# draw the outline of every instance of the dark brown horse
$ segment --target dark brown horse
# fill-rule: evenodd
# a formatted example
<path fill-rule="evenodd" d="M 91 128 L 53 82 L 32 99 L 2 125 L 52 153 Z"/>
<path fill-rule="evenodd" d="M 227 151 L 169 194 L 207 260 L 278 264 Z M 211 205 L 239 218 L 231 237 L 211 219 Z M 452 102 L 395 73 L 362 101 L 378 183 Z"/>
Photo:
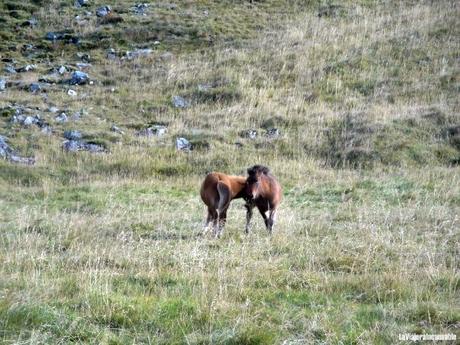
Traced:
<path fill-rule="evenodd" d="M 229 207 L 231 200 L 244 197 L 247 199 L 245 192 L 246 182 L 246 177 L 240 176 L 232 176 L 217 172 L 210 172 L 206 177 L 202 184 L 200 192 L 201 198 L 208 208 L 208 213 L 205 228 L 206 232 L 212 222 L 214 235 L 217 237 L 221 236 L 226 220 L 228 207 Z"/>
<path fill-rule="evenodd" d="M 259 165 L 255 165 L 247 170 L 249 176 L 248 176 L 245 190 L 245 194 L 249 197 L 245 206 L 247 209 L 247 216 L 246 233 L 249 233 L 249 227 L 253 212 L 252 211 L 254 207 L 257 207 L 263 218 L 268 231 L 271 235 L 275 220 L 277 209 L 280 203 L 282 196 L 282 189 L 279 183 L 267 167 Z"/>

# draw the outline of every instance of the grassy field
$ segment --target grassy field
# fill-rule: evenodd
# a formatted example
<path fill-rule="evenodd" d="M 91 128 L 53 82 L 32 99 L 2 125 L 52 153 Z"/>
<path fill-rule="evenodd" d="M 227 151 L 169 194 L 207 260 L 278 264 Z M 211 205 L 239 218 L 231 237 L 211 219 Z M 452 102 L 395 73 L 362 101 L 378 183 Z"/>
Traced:
<path fill-rule="evenodd" d="M 460 339 L 460 97 L 460 5 L 455 1 L 214 1 L 202 0 L 150 2 L 145 17 L 132 12 L 135 1 L 91 1 L 88 7 L 76 8 L 72 1 L 34 1 L 0 3 L 0 76 L 7 79 L 6 91 L 0 92 L 0 132 L 20 155 L 36 157 L 36 164 L 30 167 L 0 160 L 0 342 L 7 344 L 56 344 L 79 343 L 110 344 L 406 344 L 398 334 L 455 334 Z M 243 175 L 252 164 L 267 164 L 284 187 L 284 196 L 273 236 L 268 235 L 260 215 L 254 215 L 252 233 L 244 235 L 245 213 L 242 200 L 233 202 L 223 237 L 219 239 L 201 235 L 206 210 L 197 193 L 207 170 Z M 89 54 L 91 85 L 42 84 L 42 92 L 30 93 L 27 86 L 63 64 L 69 72 L 58 78 L 66 79 L 82 60 L 77 53 Z M 105 146 L 105 153 L 65 152 L 62 148 L 64 130 L 81 130 L 84 139 Z M 23 126 L 10 120 L 20 105 L 28 115 L 39 114 L 54 130 L 45 135 L 37 126 Z M 81 40 L 78 45 L 44 40 L 46 32 L 64 30 Z M 167 135 L 149 138 L 136 135 L 137 131 L 155 124 L 167 125 Z M 79 111 L 82 118 L 58 124 L 49 109 L 53 106 L 70 115 Z M 17 67 L 36 64 L 34 71 L 12 74 L 3 71 L 13 58 Z M 194 145 L 190 153 L 175 150 L 175 139 L 184 136 Z M 96 7 L 110 4 L 114 11 L 107 19 L 95 18 Z M 149 56 L 127 59 L 125 52 L 151 48 Z M 181 96 L 190 103 L 185 109 L 173 107 L 173 96 Z M 271 127 L 281 131 L 277 139 L 265 135 Z M 21 26 L 30 17 L 38 19 L 35 27 Z M 250 128 L 259 133 L 254 140 L 245 136 Z M 111 47 L 118 55 L 114 60 L 105 57 Z M 110 131 L 115 123 L 124 133 Z M 78 95 L 68 96 L 69 87 Z"/>

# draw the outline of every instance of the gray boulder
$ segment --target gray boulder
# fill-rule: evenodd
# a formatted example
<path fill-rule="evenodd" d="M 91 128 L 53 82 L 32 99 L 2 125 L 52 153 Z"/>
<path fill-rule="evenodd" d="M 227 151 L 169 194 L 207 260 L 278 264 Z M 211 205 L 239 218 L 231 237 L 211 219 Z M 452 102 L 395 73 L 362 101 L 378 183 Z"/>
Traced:
<path fill-rule="evenodd" d="M 38 83 L 32 83 L 31 85 L 30 83 L 29 90 L 30 92 L 35 93 L 41 90 L 42 89 L 40 84 Z"/>
<path fill-rule="evenodd" d="M 0 79 L 0 91 L 4 91 L 6 88 L 6 80 L 1 78 Z"/>
<path fill-rule="evenodd" d="M 15 154 L 13 149 L 8 145 L 6 138 L 0 135 L 0 157 L 14 163 L 17 163 L 31 165 L 35 163 L 35 158 L 31 157 L 22 157 Z"/>
<path fill-rule="evenodd" d="M 16 69 L 12 66 L 11 65 L 7 65 L 4 67 L 4 71 L 7 73 L 11 74 L 15 74 L 17 73 Z"/>
<path fill-rule="evenodd" d="M 173 96 L 172 102 L 174 106 L 174 107 L 179 108 L 187 108 L 189 105 L 190 107 L 190 102 L 182 97 L 180 96 Z"/>
<path fill-rule="evenodd" d="M 280 134 L 280 132 L 278 128 L 268 128 L 267 131 L 266 136 L 270 139 L 275 139 L 279 138 Z"/>
<path fill-rule="evenodd" d="M 137 132 L 136 135 L 140 136 L 144 136 L 149 137 L 157 136 L 157 137 L 165 135 L 167 131 L 167 127 L 162 125 L 154 125 L 150 127 L 143 129 Z"/>
<path fill-rule="evenodd" d="M 88 74 L 85 73 L 80 71 L 76 71 L 72 73 L 71 78 L 69 82 L 69 84 L 74 85 L 81 85 L 85 84 L 89 82 L 89 78 Z"/>
<path fill-rule="evenodd" d="M 64 123 L 68 121 L 68 116 L 64 112 L 60 114 L 55 117 L 55 121 L 59 123 Z"/>
<path fill-rule="evenodd" d="M 192 150 L 192 144 L 186 139 L 182 137 L 178 137 L 180 138 L 176 138 L 176 149 L 180 151 L 183 151 L 188 152 Z"/>
<path fill-rule="evenodd" d="M 111 7 L 107 5 L 100 7 L 96 9 L 96 13 L 97 17 L 104 17 L 111 13 Z"/>
<path fill-rule="evenodd" d="M 63 144 L 63 148 L 64 150 L 69 152 L 86 151 L 94 153 L 105 152 L 105 148 L 101 145 L 93 143 L 89 143 L 82 140 L 66 140 Z"/>
<path fill-rule="evenodd" d="M 111 127 L 111 131 L 116 133 L 123 134 L 125 133 L 118 127 L 119 126 L 113 125 Z"/>
<path fill-rule="evenodd" d="M 70 140 L 78 140 L 82 138 L 82 134 L 80 131 L 76 130 L 67 130 L 65 131 L 64 132 L 64 138 Z"/>

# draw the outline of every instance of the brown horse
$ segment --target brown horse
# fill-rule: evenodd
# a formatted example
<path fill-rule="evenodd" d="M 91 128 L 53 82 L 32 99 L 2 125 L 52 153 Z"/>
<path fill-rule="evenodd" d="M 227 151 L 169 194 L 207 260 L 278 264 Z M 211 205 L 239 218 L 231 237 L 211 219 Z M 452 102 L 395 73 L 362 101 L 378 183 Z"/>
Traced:
<path fill-rule="evenodd" d="M 250 198 L 245 206 L 247 209 L 247 216 L 246 233 L 249 233 L 249 227 L 253 212 L 252 211 L 255 206 L 257 207 L 263 218 L 268 231 L 271 235 L 275 220 L 277 209 L 280 203 L 282 196 L 282 189 L 279 183 L 267 167 L 259 165 L 255 165 L 247 170 L 248 174 L 246 189 L 246 193 Z"/>
<path fill-rule="evenodd" d="M 202 184 L 200 192 L 201 198 L 208 208 L 208 212 L 205 230 L 206 231 L 212 222 L 214 235 L 217 237 L 221 236 L 226 220 L 228 207 L 229 207 L 231 200 L 243 197 L 247 199 L 245 192 L 246 182 L 246 178 L 242 176 L 232 176 L 217 172 L 210 172 L 206 177 Z"/>

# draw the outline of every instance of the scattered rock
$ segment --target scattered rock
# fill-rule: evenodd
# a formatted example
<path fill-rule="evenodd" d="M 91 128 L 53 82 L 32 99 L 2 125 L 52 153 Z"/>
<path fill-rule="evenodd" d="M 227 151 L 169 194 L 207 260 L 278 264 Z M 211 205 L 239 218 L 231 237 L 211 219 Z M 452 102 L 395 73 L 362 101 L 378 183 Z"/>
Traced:
<path fill-rule="evenodd" d="M 189 106 L 190 104 L 190 102 L 182 97 L 180 96 L 173 96 L 172 102 L 173 102 L 174 107 L 179 108 L 185 108 Z"/>
<path fill-rule="evenodd" d="M 163 136 L 167 131 L 167 127 L 162 125 L 155 125 L 148 128 L 144 129 L 141 130 L 136 133 L 137 136 L 148 136 L 146 137 L 158 136 L 156 137 Z"/>
<path fill-rule="evenodd" d="M 202 92 L 206 92 L 210 90 L 212 87 L 212 85 L 208 84 L 198 84 L 198 91 Z"/>
<path fill-rule="evenodd" d="M 45 34 L 45 39 L 53 42 L 60 41 L 64 41 L 67 43 L 75 44 L 79 44 L 80 43 L 80 39 L 78 37 L 74 36 L 69 33 L 65 32 L 49 32 Z"/>
<path fill-rule="evenodd" d="M 64 132 L 64 138 L 70 140 L 77 140 L 82 139 L 82 134 L 80 131 L 76 130 L 67 130 L 65 131 Z"/>
<path fill-rule="evenodd" d="M 118 126 L 114 125 L 111 126 L 111 131 L 114 132 L 121 134 L 125 134 L 124 133 Z"/>
<path fill-rule="evenodd" d="M 64 35 L 63 33 L 55 32 L 47 32 L 45 36 L 45 39 L 50 41 L 54 41 L 63 39 Z"/>
<path fill-rule="evenodd" d="M 166 61 L 172 60 L 174 57 L 173 53 L 169 52 L 166 52 L 162 54 L 161 53 L 160 58 L 161 60 Z"/>
<path fill-rule="evenodd" d="M 33 17 L 30 19 L 25 21 L 20 25 L 24 27 L 30 26 L 31 27 L 35 27 L 38 23 L 37 19 Z"/>
<path fill-rule="evenodd" d="M 15 68 L 14 67 L 10 65 L 6 65 L 4 68 L 4 71 L 7 73 L 11 74 L 15 74 L 17 73 Z"/>
<path fill-rule="evenodd" d="M 52 129 L 49 125 L 45 125 L 41 127 L 41 132 L 45 134 L 49 134 L 48 135 L 52 134 Z"/>
<path fill-rule="evenodd" d="M 41 90 L 42 89 L 40 84 L 38 83 L 32 83 L 31 85 L 30 83 L 29 90 L 30 92 L 35 93 Z"/>
<path fill-rule="evenodd" d="M 76 71 L 72 73 L 71 78 L 69 82 L 69 84 L 74 85 L 81 85 L 85 84 L 89 82 L 89 76 L 85 73 L 80 71 Z"/>
<path fill-rule="evenodd" d="M 86 69 L 90 69 L 88 68 L 92 67 L 92 65 L 88 63 L 76 63 L 77 68 L 81 69 L 79 70 Z"/>
<path fill-rule="evenodd" d="M 59 110 L 57 107 L 53 106 L 52 105 L 49 109 L 48 107 L 48 111 L 52 113 L 56 113 L 60 111 Z"/>
<path fill-rule="evenodd" d="M 89 63 L 91 60 L 91 56 L 89 54 L 85 53 L 78 52 L 77 54 L 76 54 L 78 58 L 79 58 L 83 61 L 87 63 Z"/>
<path fill-rule="evenodd" d="M 180 138 L 176 138 L 176 149 L 182 151 L 188 152 L 192 150 L 192 144 L 186 139 L 182 137 L 178 137 Z"/>
<path fill-rule="evenodd" d="M 67 93 L 68 95 L 73 97 L 77 96 L 77 92 L 75 90 L 71 89 L 69 89 Z"/>
<path fill-rule="evenodd" d="M 36 69 L 36 65 L 29 65 L 31 64 L 27 65 L 23 67 L 18 68 L 17 67 L 16 72 L 20 73 L 23 72 L 27 72 L 32 71 Z"/>
<path fill-rule="evenodd" d="M 251 129 L 247 130 L 246 130 L 241 133 L 241 136 L 246 138 L 253 139 L 253 140 L 257 138 L 257 130 Z"/>
<path fill-rule="evenodd" d="M 55 121 L 59 123 L 64 123 L 68 121 L 68 116 L 63 111 L 62 113 L 58 115 L 55 117 Z"/>
<path fill-rule="evenodd" d="M 267 131 L 266 136 L 270 139 L 275 139 L 279 138 L 280 134 L 280 133 L 279 129 L 275 128 L 268 128 Z"/>
<path fill-rule="evenodd" d="M 89 6 L 89 0 L 76 0 L 75 2 L 75 6 L 78 7 Z"/>
<path fill-rule="evenodd" d="M 118 53 L 112 48 L 110 48 L 107 53 L 107 55 L 106 55 L 108 59 L 113 60 L 117 58 L 118 57 Z"/>
<path fill-rule="evenodd" d="M 31 157 L 22 157 L 15 154 L 14 155 L 14 150 L 8 145 L 7 140 L 6 138 L 0 135 L 0 157 L 14 163 L 19 163 L 24 164 L 31 165 L 35 163 L 35 158 Z"/>
<path fill-rule="evenodd" d="M 55 84 L 59 83 L 60 80 L 56 77 L 51 76 L 49 77 L 40 77 L 38 78 L 38 82 L 42 83 L 51 84 Z"/>
<path fill-rule="evenodd" d="M 60 66 L 58 70 L 58 72 L 61 76 L 62 75 L 67 72 L 67 68 L 64 66 Z"/>
<path fill-rule="evenodd" d="M 137 49 L 133 51 L 127 51 L 126 54 L 126 58 L 130 60 L 135 58 L 144 57 L 150 55 L 153 51 L 154 50 L 148 48 L 146 49 Z"/>
<path fill-rule="evenodd" d="M 147 11 L 148 11 L 149 4 L 147 3 L 142 3 L 134 5 L 131 9 L 132 12 L 137 15 L 141 15 L 145 16 Z"/>
<path fill-rule="evenodd" d="M 71 120 L 76 121 L 80 120 L 83 115 L 84 115 L 84 111 L 82 110 L 75 112 L 71 115 Z"/>
<path fill-rule="evenodd" d="M 4 91 L 6 88 L 6 81 L 5 79 L 1 79 L 0 77 L 0 91 Z"/>
<path fill-rule="evenodd" d="M 106 150 L 104 146 L 94 143 L 88 142 L 81 140 L 67 140 L 63 142 L 63 148 L 64 150 L 69 152 L 86 151 L 93 153 L 105 152 Z"/>
<path fill-rule="evenodd" d="M 104 17 L 111 13 L 111 7 L 107 5 L 100 7 L 97 10 L 96 8 L 96 13 L 97 17 Z"/>

